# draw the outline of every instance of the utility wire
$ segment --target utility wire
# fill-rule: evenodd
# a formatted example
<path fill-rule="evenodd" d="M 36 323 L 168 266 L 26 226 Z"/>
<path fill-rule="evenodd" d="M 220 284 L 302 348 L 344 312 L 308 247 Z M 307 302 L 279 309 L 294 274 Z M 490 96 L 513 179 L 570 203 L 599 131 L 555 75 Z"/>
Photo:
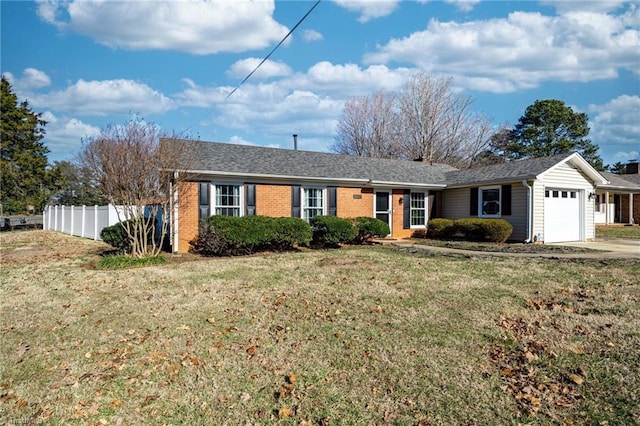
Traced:
<path fill-rule="evenodd" d="M 241 83 L 237 86 L 226 96 L 225 101 L 234 93 L 239 89 L 241 85 L 245 83 L 257 70 L 286 40 L 297 28 L 310 14 L 313 10 L 317 7 L 321 0 L 317 0 L 311 8 L 307 12 L 286 35 L 269 53 L 244 79 Z M 196 123 L 186 128 L 177 135 L 182 135 L 193 127 Z"/>
<path fill-rule="evenodd" d="M 225 99 L 226 100 L 242 86 L 260 67 L 286 40 L 296 29 L 308 16 L 317 6 L 321 0 L 317 0 L 311 8 L 307 12 L 288 33 L 271 51 L 242 81 L 238 86 L 237 86 L 229 93 Z"/>

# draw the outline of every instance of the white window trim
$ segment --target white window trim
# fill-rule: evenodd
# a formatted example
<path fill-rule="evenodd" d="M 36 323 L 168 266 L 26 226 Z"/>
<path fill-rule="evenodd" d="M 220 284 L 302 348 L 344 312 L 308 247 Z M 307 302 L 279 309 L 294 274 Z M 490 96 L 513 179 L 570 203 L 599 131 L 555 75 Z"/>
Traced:
<path fill-rule="evenodd" d="M 306 201 L 305 190 L 313 189 L 320 190 L 322 194 L 322 211 L 321 215 L 327 215 L 328 208 L 328 204 L 327 191 L 326 187 L 312 186 L 302 186 L 300 189 L 301 193 L 300 194 L 300 217 L 305 221 L 305 209 L 307 209 L 306 205 Z"/>
<path fill-rule="evenodd" d="M 410 221 L 411 223 L 411 210 L 419 210 L 411 208 L 411 194 L 423 194 L 424 198 L 424 205 L 425 223 L 422 225 L 414 225 L 410 224 L 410 229 L 424 229 L 427 227 L 427 223 L 429 219 L 429 191 L 411 191 L 408 202 L 409 202 L 409 207 Z"/>
<path fill-rule="evenodd" d="M 479 187 L 478 192 L 478 217 L 489 218 L 502 218 L 502 189 L 500 185 L 495 185 L 493 186 L 489 186 Z M 482 213 L 483 198 L 482 195 L 484 190 L 491 190 L 494 189 L 498 189 L 499 193 L 499 213 L 491 215 Z"/>
<path fill-rule="evenodd" d="M 239 186 L 239 193 L 240 203 L 239 207 L 240 211 L 239 217 L 244 216 L 245 214 L 245 202 L 244 198 L 245 192 L 243 184 L 237 182 L 215 181 L 210 186 L 210 210 L 213 215 L 216 215 L 216 208 L 219 207 L 223 208 L 227 208 L 229 206 L 217 206 L 216 190 L 217 186 Z"/>

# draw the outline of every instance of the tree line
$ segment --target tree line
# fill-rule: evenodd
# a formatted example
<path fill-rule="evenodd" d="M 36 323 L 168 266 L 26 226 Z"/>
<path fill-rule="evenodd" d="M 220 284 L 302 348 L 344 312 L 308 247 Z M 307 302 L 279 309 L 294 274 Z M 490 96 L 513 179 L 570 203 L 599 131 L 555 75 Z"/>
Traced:
<path fill-rule="evenodd" d="M 455 90 L 450 79 L 433 78 L 423 73 L 417 73 L 397 92 L 377 92 L 371 95 L 356 97 L 347 101 L 337 124 L 337 134 L 331 150 L 338 153 L 371 157 L 423 160 L 446 164 L 459 168 L 469 168 L 515 160 L 577 151 L 597 170 L 604 171 L 605 167 L 598 153 L 599 148 L 587 138 L 589 131 L 588 116 L 584 113 L 575 112 L 561 100 L 539 100 L 527 108 L 514 127 L 502 126 L 494 127 L 487 116 L 473 111 L 473 98 Z"/>

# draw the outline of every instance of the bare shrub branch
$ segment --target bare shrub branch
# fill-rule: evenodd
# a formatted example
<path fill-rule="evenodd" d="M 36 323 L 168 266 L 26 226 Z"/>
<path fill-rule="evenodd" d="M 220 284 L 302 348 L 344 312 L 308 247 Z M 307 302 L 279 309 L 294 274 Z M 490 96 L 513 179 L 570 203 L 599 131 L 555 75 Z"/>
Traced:
<path fill-rule="evenodd" d="M 109 125 L 101 131 L 100 135 L 84 141 L 84 146 L 79 156 L 79 162 L 94 173 L 100 188 L 111 204 L 123 207 L 116 210 L 126 232 L 132 243 L 132 255 L 139 257 L 148 256 L 156 256 L 161 252 L 169 224 L 171 197 L 171 186 L 176 184 L 175 179 L 180 177 L 180 173 L 170 173 L 177 170 L 177 160 L 182 158 L 181 167 L 188 167 L 188 155 L 185 150 L 185 141 L 165 134 L 154 124 L 139 120 L 132 120 L 123 125 Z"/>

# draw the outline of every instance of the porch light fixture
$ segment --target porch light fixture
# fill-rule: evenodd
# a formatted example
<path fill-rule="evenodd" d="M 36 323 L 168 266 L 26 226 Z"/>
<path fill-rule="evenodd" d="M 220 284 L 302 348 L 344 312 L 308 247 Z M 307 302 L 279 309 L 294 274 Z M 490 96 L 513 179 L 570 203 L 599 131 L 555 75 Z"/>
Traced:
<path fill-rule="evenodd" d="M 592 192 L 591 191 L 588 195 L 588 199 L 591 200 L 595 199 L 596 198 L 596 194 Z"/>
<path fill-rule="evenodd" d="M 402 205 L 404 201 L 402 196 L 401 198 L 400 196 L 399 200 L 399 204 Z"/>

